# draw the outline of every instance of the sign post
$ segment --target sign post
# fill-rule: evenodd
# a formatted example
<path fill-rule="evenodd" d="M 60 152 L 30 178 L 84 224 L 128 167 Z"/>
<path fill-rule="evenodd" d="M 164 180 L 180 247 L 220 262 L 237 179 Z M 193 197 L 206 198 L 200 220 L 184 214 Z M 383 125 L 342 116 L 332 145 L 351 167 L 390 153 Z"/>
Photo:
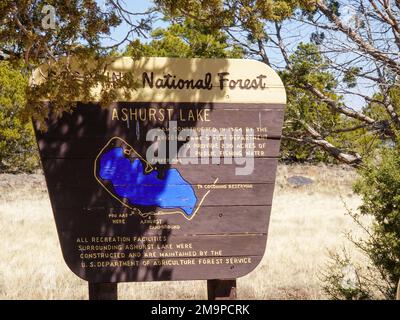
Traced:
<path fill-rule="evenodd" d="M 90 283 L 89 281 L 89 300 L 117 300 L 118 298 L 117 283 Z"/>
<path fill-rule="evenodd" d="M 207 290 L 208 300 L 235 300 L 237 296 L 236 287 L 236 279 L 226 280 L 214 279 L 216 280 L 207 280 Z"/>
<path fill-rule="evenodd" d="M 117 282 L 141 281 L 208 280 L 208 295 L 210 299 L 236 297 L 236 278 L 246 275 L 260 263 L 265 252 L 286 99 L 284 87 L 278 75 L 264 64 L 253 60 L 144 58 L 137 60 L 125 57 L 115 59 L 109 66 L 107 72 L 111 77 L 123 77 L 127 71 L 133 72 L 138 84 L 128 101 L 122 94 L 114 104 L 104 108 L 95 101 L 88 104 L 78 102 L 74 112 L 55 117 L 50 103 L 46 132 L 39 130 L 39 125 L 35 122 L 35 132 L 63 255 L 68 266 L 79 277 L 89 282 L 90 299 L 112 299 L 117 297 Z M 35 74 L 35 82 L 41 82 L 46 72 L 42 70 Z"/>

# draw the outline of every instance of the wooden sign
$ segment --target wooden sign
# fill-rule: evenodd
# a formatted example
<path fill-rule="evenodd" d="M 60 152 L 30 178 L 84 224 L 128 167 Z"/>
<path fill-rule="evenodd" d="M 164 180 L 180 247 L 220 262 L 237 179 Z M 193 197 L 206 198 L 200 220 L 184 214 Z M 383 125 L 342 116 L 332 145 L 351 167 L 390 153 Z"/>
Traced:
<path fill-rule="evenodd" d="M 251 60 L 219 59 L 185 59 L 145 58 L 135 61 L 129 58 L 118 58 L 108 68 L 111 77 L 120 77 L 128 70 L 134 71 L 139 87 L 133 90 L 131 101 L 121 100 L 103 109 L 95 102 L 88 104 L 79 103 L 74 112 L 57 119 L 50 113 L 47 131 L 42 132 L 35 123 L 36 136 L 64 259 L 71 270 L 80 277 L 93 283 L 140 281 L 206 279 L 231 279 L 246 275 L 260 263 L 265 251 L 286 99 L 284 87 L 278 75 L 264 64 Z M 34 80 L 40 81 L 40 72 Z"/>

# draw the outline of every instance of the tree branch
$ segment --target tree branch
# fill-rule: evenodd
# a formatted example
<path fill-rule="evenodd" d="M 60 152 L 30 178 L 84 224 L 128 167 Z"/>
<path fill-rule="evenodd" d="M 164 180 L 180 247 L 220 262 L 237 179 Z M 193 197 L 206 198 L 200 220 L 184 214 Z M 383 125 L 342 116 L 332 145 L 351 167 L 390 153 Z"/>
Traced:
<path fill-rule="evenodd" d="M 395 61 L 391 59 L 384 53 L 380 51 L 368 43 L 367 43 L 355 32 L 349 27 L 345 25 L 333 11 L 325 4 L 323 0 L 317 0 L 316 5 L 321 12 L 327 16 L 334 24 L 334 25 L 338 27 L 340 31 L 347 35 L 351 39 L 362 49 L 368 54 L 379 61 L 380 61 L 392 69 L 398 74 L 400 74 L 400 65 Z"/>
<path fill-rule="evenodd" d="M 327 96 L 319 90 L 309 83 L 305 84 L 304 89 L 306 89 L 309 91 L 317 97 L 322 101 L 326 103 L 332 108 L 338 112 L 348 116 L 352 118 L 357 119 L 364 122 L 368 124 L 372 124 L 375 123 L 375 120 L 366 115 L 361 112 L 356 111 L 350 108 L 343 104 L 341 106 L 339 103 L 332 99 Z"/>

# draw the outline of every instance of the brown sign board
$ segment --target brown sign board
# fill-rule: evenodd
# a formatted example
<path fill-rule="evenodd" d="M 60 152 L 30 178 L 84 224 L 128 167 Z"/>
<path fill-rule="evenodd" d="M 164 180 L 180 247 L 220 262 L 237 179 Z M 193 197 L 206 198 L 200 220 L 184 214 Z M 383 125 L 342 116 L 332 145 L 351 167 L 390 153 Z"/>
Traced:
<path fill-rule="evenodd" d="M 140 281 L 212 279 L 231 279 L 246 275 L 260 263 L 265 251 L 286 99 L 284 87 L 278 75 L 264 64 L 253 60 L 143 58 L 136 61 L 126 57 L 116 59 L 109 67 L 108 72 L 113 76 L 120 76 L 129 69 L 138 78 L 138 88 L 134 89 L 130 100 L 122 98 L 105 109 L 95 102 L 89 104 L 79 103 L 72 113 L 66 113 L 57 118 L 50 113 L 46 131 L 41 131 L 35 122 L 35 130 L 45 176 L 63 255 L 68 266 L 77 276 L 94 283 Z M 34 80 L 40 82 L 42 73 L 36 73 Z"/>

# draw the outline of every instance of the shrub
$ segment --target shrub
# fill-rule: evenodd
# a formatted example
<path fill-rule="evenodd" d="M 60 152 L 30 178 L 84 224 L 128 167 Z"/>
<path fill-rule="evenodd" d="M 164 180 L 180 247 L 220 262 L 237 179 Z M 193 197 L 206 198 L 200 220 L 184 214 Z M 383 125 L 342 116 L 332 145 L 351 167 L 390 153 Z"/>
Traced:
<path fill-rule="evenodd" d="M 349 238 L 361 252 L 365 254 L 371 265 L 367 268 L 353 267 L 358 279 L 349 291 L 344 288 L 342 279 L 346 276 L 341 271 L 345 265 L 351 265 L 351 259 L 345 254 L 334 254 L 323 279 L 325 283 L 324 289 L 331 297 L 348 299 L 377 298 L 381 297 L 394 300 L 400 275 L 400 151 L 398 147 L 383 149 L 378 160 L 368 160 L 359 170 L 360 177 L 355 184 L 354 189 L 355 193 L 361 196 L 363 202 L 357 213 L 349 212 L 355 221 L 364 227 L 367 237 L 360 239 L 355 239 L 349 234 Z M 361 220 L 362 216 L 369 216 L 373 218 L 372 225 L 367 227 L 362 225 Z"/>
<path fill-rule="evenodd" d="M 29 120 L 24 120 L 21 113 L 25 104 L 25 92 L 28 81 L 26 76 L 22 75 L 20 71 L 15 69 L 8 63 L 3 60 L 0 64 L 0 172 L 10 172 L 14 173 L 23 171 L 30 172 L 38 168 L 39 164 L 36 142 L 34 136 L 32 125 Z"/>

